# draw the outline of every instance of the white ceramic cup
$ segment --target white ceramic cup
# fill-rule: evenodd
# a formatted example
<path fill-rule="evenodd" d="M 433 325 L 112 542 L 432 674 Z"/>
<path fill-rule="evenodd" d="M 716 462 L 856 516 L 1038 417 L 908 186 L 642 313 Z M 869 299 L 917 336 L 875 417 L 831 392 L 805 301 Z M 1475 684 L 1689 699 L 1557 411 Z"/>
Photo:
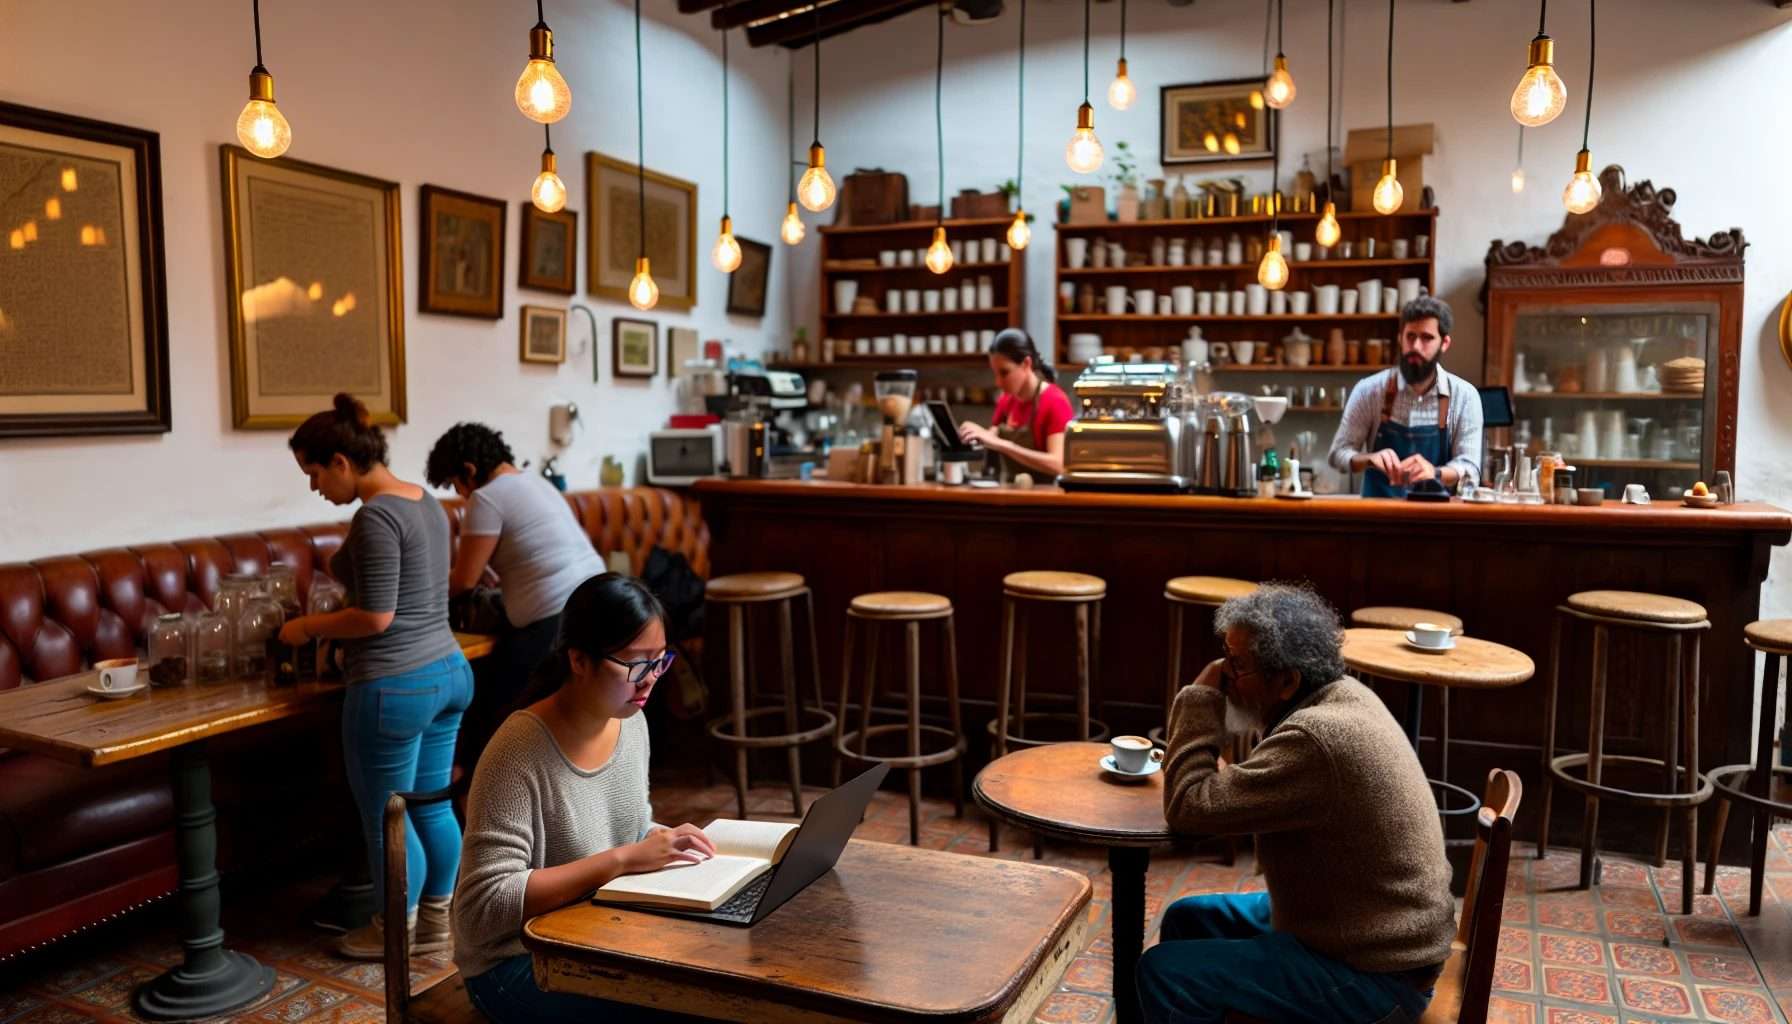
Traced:
<path fill-rule="evenodd" d="M 1145 770 L 1148 763 L 1162 760 L 1162 752 L 1154 747 L 1149 738 L 1133 735 L 1113 737 L 1110 741 L 1112 756 L 1115 766 L 1125 773 L 1137 774 Z"/>
<path fill-rule="evenodd" d="M 892 354 L 893 348 L 893 339 L 889 336 L 874 337 L 872 345 L 873 353 L 879 355 L 887 355 Z"/>
<path fill-rule="evenodd" d="M 996 336 L 996 331 L 993 329 L 982 329 L 978 335 L 979 343 L 980 347 L 977 351 L 987 351 L 994 341 Z"/>
<path fill-rule="evenodd" d="M 919 312 L 921 307 L 921 294 L 919 289 L 906 289 L 903 294 L 903 307 L 905 312 L 910 313 Z"/>
<path fill-rule="evenodd" d="M 909 353 L 909 343 L 907 334 L 896 334 L 892 336 L 891 353 L 900 355 Z"/>
<path fill-rule="evenodd" d="M 1214 314 L 1220 316 L 1231 315 L 1231 291 L 1220 290 L 1209 294 L 1213 295 L 1214 303 Z"/>
<path fill-rule="evenodd" d="M 1650 503 L 1650 497 L 1642 484 L 1636 483 L 1626 484 L 1623 495 L 1623 502 L 1629 504 L 1645 505 Z"/>
<path fill-rule="evenodd" d="M 1081 269 L 1086 266 L 1089 248 L 1089 241 L 1085 238 L 1073 237 L 1065 239 L 1066 255 L 1069 267 L 1073 269 Z"/>
<path fill-rule="evenodd" d="M 927 339 L 927 350 L 930 355 L 939 355 L 944 354 L 944 341 L 943 336 L 937 334 L 933 335 L 929 335 Z"/>
<path fill-rule="evenodd" d="M 963 329 L 959 335 L 960 341 L 959 351 L 963 354 L 976 354 L 978 335 L 976 329 Z"/>
<path fill-rule="evenodd" d="M 897 259 L 897 253 L 893 250 L 883 250 L 879 252 L 879 265 L 885 267 L 891 267 L 896 265 Z"/>
<path fill-rule="evenodd" d="M 1122 285 L 1113 285 L 1106 288 L 1105 297 L 1106 310 L 1109 315 L 1122 315 L 1126 313 L 1129 299 L 1126 287 Z"/>
<path fill-rule="evenodd" d="M 1420 259 L 1427 258 L 1429 253 L 1430 240 L 1430 236 L 1425 234 L 1416 235 L 1413 241 L 1413 256 Z"/>
<path fill-rule="evenodd" d="M 1242 289 L 1234 289 L 1232 292 L 1232 308 L 1234 315 L 1241 315 L 1245 314 L 1247 306 L 1247 292 Z"/>
<path fill-rule="evenodd" d="M 1310 307 L 1311 294 L 1304 291 L 1290 293 L 1288 297 L 1289 311 L 1295 315 L 1308 315 Z"/>
<path fill-rule="evenodd" d="M 1449 627 L 1427 622 L 1416 622 L 1412 628 L 1413 638 L 1418 645 L 1434 648 L 1441 648 L 1449 645 L 1452 631 Z"/>
<path fill-rule="evenodd" d="M 1340 292 L 1340 307 L 1339 312 L 1344 315 L 1349 315 L 1357 313 L 1360 294 L 1356 289 L 1351 289 Z"/>
<path fill-rule="evenodd" d="M 1417 299 L 1420 295 L 1421 279 L 1417 277 L 1403 277 L 1398 280 L 1397 285 L 1399 301 L 1402 306 Z"/>
<path fill-rule="evenodd" d="M 872 339 L 860 337 L 853 341 L 853 347 L 855 354 L 862 355 L 867 355 L 872 354 L 873 343 Z"/>
<path fill-rule="evenodd" d="M 898 289 L 891 289 L 885 293 L 885 304 L 886 312 L 891 313 L 897 313 L 901 312 L 902 300 L 902 292 Z"/>
<path fill-rule="evenodd" d="M 1234 341 L 1231 347 L 1239 365 L 1248 365 L 1252 364 L 1257 342 L 1249 340 Z"/>
<path fill-rule="evenodd" d="M 941 293 L 939 289 L 926 290 L 922 295 L 923 307 L 924 312 L 939 312 L 941 308 Z"/>
<path fill-rule="evenodd" d="M 1391 244 L 1391 254 L 1393 259 L 1407 259 L 1410 251 L 1410 243 L 1408 239 L 1402 238 L 1395 238 Z"/>
<path fill-rule="evenodd" d="M 99 676 L 98 682 L 101 689 L 117 691 L 135 689 L 139 668 L 136 658 L 122 658 L 96 662 L 94 667 L 98 670 Z"/>
<path fill-rule="evenodd" d="M 960 292 L 960 309 L 969 310 L 977 308 L 978 295 L 976 281 L 969 279 L 961 281 L 959 288 Z"/>
<path fill-rule="evenodd" d="M 1168 316 L 1173 315 L 1173 301 L 1172 296 L 1166 294 L 1157 296 L 1156 314 L 1160 316 Z"/>
<path fill-rule="evenodd" d="M 1260 283 L 1251 283 L 1245 288 L 1246 302 L 1245 312 L 1249 315 L 1258 316 L 1268 314 L 1268 290 Z"/>
<path fill-rule="evenodd" d="M 978 309 L 993 309 L 995 305 L 994 298 L 993 279 L 987 275 L 978 277 L 976 284 L 976 303 Z"/>
<path fill-rule="evenodd" d="M 1197 338 L 1192 338 L 1182 341 L 1182 353 L 1184 362 L 1193 365 L 1207 363 L 1209 355 L 1209 344 L 1205 340 Z"/>
<path fill-rule="evenodd" d="M 1168 264 L 1173 265 L 1186 265 L 1188 260 L 1188 253 L 1186 243 L 1181 240 L 1174 240 L 1169 243 L 1168 250 Z"/>
<path fill-rule="evenodd" d="M 898 254 L 898 264 L 902 266 L 913 266 L 916 262 L 916 258 L 914 250 L 901 250 Z"/>
<path fill-rule="evenodd" d="M 942 305 L 943 310 L 949 312 L 957 311 L 959 306 L 959 291 L 955 288 L 947 288 L 941 293 Z"/>
<path fill-rule="evenodd" d="M 981 239 L 981 262 L 992 263 L 997 261 L 997 250 L 998 240 L 992 237 Z"/>
<path fill-rule="evenodd" d="M 949 247 L 955 264 L 965 262 L 965 242 L 961 239 L 954 239 L 949 242 Z M 975 245 L 974 240 L 971 244 Z"/>
<path fill-rule="evenodd" d="M 1139 315 L 1152 315 L 1156 309 L 1156 298 L 1154 289 L 1136 289 L 1133 294 L 1133 302 L 1135 310 Z"/>
<path fill-rule="evenodd" d="M 1303 242 L 1295 243 L 1294 250 L 1294 257 L 1296 261 L 1308 261 L 1312 259 L 1314 247 L 1312 243 Z"/>
<path fill-rule="evenodd" d="M 1196 315 L 1207 316 L 1214 314 L 1215 298 L 1215 293 L 1211 291 L 1203 291 L 1196 294 L 1194 298 L 1194 311 Z"/>
<path fill-rule="evenodd" d="M 1176 286 L 1171 289 L 1172 307 L 1174 315 L 1183 316 L 1194 315 L 1196 307 L 1195 289 L 1191 286 Z"/>
<path fill-rule="evenodd" d="M 1271 315 L 1285 315 L 1288 311 L 1288 304 L 1289 294 L 1284 290 L 1277 290 L 1269 294 L 1269 311 Z"/>
<path fill-rule="evenodd" d="M 1294 367 L 1305 367 L 1310 365 L 1313 343 L 1309 341 L 1295 341 L 1291 340 L 1284 343 L 1284 351 L 1287 364 Z"/>
<path fill-rule="evenodd" d="M 952 334 L 943 336 L 944 350 L 945 354 L 959 354 L 961 350 L 958 335 Z"/>
<path fill-rule="evenodd" d="M 1381 295 L 1382 303 L 1382 312 L 1388 314 L 1398 313 L 1401 305 L 1399 294 L 1394 288 L 1384 288 Z"/>
<path fill-rule="evenodd" d="M 1336 284 L 1326 284 L 1315 287 L 1314 292 L 1315 297 L 1314 302 L 1316 313 L 1323 315 L 1333 315 L 1339 313 L 1340 286 Z"/>
<path fill-rule="evenodd" d="M 837 314 L 846 315 L 851 313 L 859 290 L 859 282 L 854 279 L 839 279 L 833 282 L 833 290 L 834 302 Z"/>

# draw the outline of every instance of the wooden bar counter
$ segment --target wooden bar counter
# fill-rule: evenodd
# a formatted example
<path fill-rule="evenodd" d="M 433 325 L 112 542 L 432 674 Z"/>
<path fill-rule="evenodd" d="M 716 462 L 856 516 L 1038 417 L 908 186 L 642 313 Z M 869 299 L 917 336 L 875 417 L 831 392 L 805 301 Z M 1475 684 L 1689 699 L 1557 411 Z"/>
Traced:
<path fill-rule="evenodd" d="M 1592 507 L 1447 504 L 1336 497 L 1300 501 L 935 486 L 875 486 L 827 482 L 715 479 L 694 486 L 712 533 L 713 573 L 782 569 L 803 574 L 816 595 L 823 677 L 836 693 L 845 605 L 856 593 L 892 589 L 926 590 L 951 597 L 958 617 L 962 687 L 974 738 L 997 690 L 1002 576 L 1018 570 L 1051 569 L 1091 573 L 1107 580 L 1096 701 L 1117 729 L 1141 732 L 1159 721 L 1166 656 L 1164 581 L 1185 574 L 1309 582 L 1344 613 L 1365 605 L 1419 606 L 1452 612 L 1464 619 L 1467 634 L 1517 648 L 1536 660 L 1540 677 L 1506 691 L 1458 694 L 1452 705 L 1452 772 L 1463 778 L 1483 778 L 1488 767 L 1512 767 L 1536 785 L 1553 610 L 1570 592 L 1591 589 L 1640 590 L 1691 599 L 1706 606 L 1712 623 L 1702 657 L 1701 749 L 1709 765 L 1745 761 L 1750 747 L 1752 657 L 1741 641 L 1742 627 L 1757 618 L 1771 548 L 1792 540 L 1792 512 L 1758 502 L 1701 510 L 1670 503 Z M 1624 698 L 1609 703 L 1607 750 L 1660 745 L 1664 652 L 1624 647 L 1613 651 L 1612 678 Z M 1572 750 L 1584 747 L 1587 639 L 1571 636 L 1564 646 L 1561 743 Z M 1053 668 L 1070 662 L 1069 631 L 1040 622 L 1034 627 L 1033 692 L 1068 692 Z M 1185 646 L 1212 653 L 1202 616 L 1191 616 Z M 1564 838 L 1577 834 L 1579 809 L 1563 806 L 1555 827 Z M 1390 683 L 1383 697 L 1403 709 L 1405 693 Z"/>

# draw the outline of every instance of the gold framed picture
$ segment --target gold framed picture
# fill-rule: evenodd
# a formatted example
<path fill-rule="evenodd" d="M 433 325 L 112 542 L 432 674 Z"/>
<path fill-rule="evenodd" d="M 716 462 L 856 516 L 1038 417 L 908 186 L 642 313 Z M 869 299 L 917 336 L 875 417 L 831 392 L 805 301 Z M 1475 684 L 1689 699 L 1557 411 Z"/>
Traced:
<path fill-rule="evenodd" d="M 587 291 L 596 296 L 627 301 L 626 288 L 635 271 L 643 209 L 637 183 L 637 166 L 596 152 L 587 152 Z M 649 170 L 642 176 L 645 186 L 644 215 L 647 253 L 660 295 L 657 308 L 690 309 L 697 301 L 696 249 L 697 184 Z"/>
<path fill-rule="evenodd" d="M 419 193 L 419 217 L 421 222 L 419 308 L 424 312 L 492 319 L 502 316 L 504 247 L 507 206 L 506 202 L 424 184 Z"/>
<path fill-rule="evenodd" d="M 613 320 L 613 375 L 619 377 L 652 378 L 658 370 L 658 322 L 618 317 Z"/>
<path fill-rule="evenodd" d="M 525 305 L 521 308 L 521 322 L 519 356 L 522 362 L 561 364 L 566 359 L 567 310 Z"/>
<path fill-rule="evenodd" d="M 521 244 L 519 263 L 519 287 L 571 295 L 576 291 L 577 227 L 577 213 L 566 209 L 553 213 L 543 212 L 531 203 L 522 203 Z"/>
<path fill-rule="evenodd" d="M 156 433 L 172 429 L 159 140 L 155 132 L 0 102 L 0 437 Z"/>
<path fill-rule="evenodd" d="M 771 246 L 742 237 L 736 237 L 742 252 L 741 264 L 729 276 L 729 287 L 726 308 L 727 313 L 763 318 L 766 305 L 771 257 Z"/>
<path fill-rule="evenodd" d="M 1271 109 L 1261 100 L 1262 78 L 1247 78 L 1160 87 L 1160 162 L 1166 165 L 1234 162 L 1270 159 L 1274 153 L 1274 121 Z"/>
<path fill-rule="evenodd" d="M 406 418 L 399 184 L 288 158 L 262 159 L 237 146 L 223 144 L 220 148 L 234 426 L 251 429 L 289 429 L 330 404 L 335 392 L 350 392 L 365 403 L 377 424 L 397 424 Z"/>

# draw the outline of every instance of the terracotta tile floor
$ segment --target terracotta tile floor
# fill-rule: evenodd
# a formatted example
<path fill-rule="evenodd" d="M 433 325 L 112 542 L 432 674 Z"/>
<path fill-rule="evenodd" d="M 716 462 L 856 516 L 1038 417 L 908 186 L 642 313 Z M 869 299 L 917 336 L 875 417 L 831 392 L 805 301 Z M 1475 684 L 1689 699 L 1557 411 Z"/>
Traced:
<path fill-rule="evenodd" d="M 1678 906 L 1679 866 L 1657 869 L 1619 858 L 1607 858 L 1602 885 L 1591 892 L 1562 891 L 1577 875 L 1577 853 L 1561 850 L 1540 863 L 1524 850 L 1509 881 L 1491 1021 L 1527 1024 L 1592 1024 L 1680 1020 L 1785 1022 L 1792 1003 L 1792 901 L 1792 826 L 1774 836 L 1763 915 L 1746 917 L 1747 875 L 1742 869 L 1720 869 L 1717 896 L 1700 898 L 1693 918 L 1663 914 L 1663 906 Z M 128 1005 L 133 986 L 179 958 L 167 901 L 130 918 L 0 967 L 0 1024 L 135 1020 Z M 231 944 L 276 967 L 278 983 L 273 997 L 231 1018 L 235 1021 L 342 1022 L 383 1020 L 381 967 L 339 960 L 328 951 L 329 937 L 306 926 L 301 911 L 329 882 L 323 877 L 268 893 L 228 893 L 225 922 Z M 1038 1016 L 1039 1021 L 1100 1023 L 1111 1020 L 1112 953 L 1105 853 L 1098 849 L 1046 844 L 1044 861 L 1088 873 L 1095 888 L 1093 940 Z M 1260 889 L 1247 856 L 1230 868 L 1219 863 L 1217 847 L 1158 855 L 1148 879 L 1147 906 L 1155 922 L 1164 904 L 1184 894 Z M 949 802 L 929 798 L 923 809 L 922 845 L 987 857 L 987 825 L 973 808 L 956 820 Z M 659 784 L 653 792 L 658 821 L 703 820 L 735 813 L 731 787 Z M 879 841 L 906 842 L 907 810 L 904 796 L 880 792 L 858 836 Z M 790 813 L 788 791 L 764 784 L 749 797 L 755 813 L 773 817 Z M 412 984 L 420 985 L 447 972 L 445 956 L 415 960 Z M 1001 858 L 1031 858 L 1030 838 L 1005 828 Z"/>

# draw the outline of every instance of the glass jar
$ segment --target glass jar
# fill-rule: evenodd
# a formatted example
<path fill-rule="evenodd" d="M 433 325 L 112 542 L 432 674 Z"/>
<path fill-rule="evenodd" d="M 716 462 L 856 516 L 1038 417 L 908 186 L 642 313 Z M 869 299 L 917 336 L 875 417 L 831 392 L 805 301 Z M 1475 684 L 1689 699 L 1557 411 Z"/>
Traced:
<path fill-rule="evenodd" d="M 190 631 L 190 642 L 192 678 L 199 683 L 221 683 L 229 680 L 231 673 L 232 626 L 221 612 L 206 611 L 198 614 L 193 620 Z"/>
<path fill-rule="evenodd" d="M 307 615 L 326 614 L 341 610 L 346 604 L 346 588 L 332 580 L 317 574 L 313 579 L 307 602 Z M 294 651 L 294 664 L 300 679 L 315 680 L 333 674 L 331 665 L 319 663 L 320 642 L 312 637 Z"/>
<path fill-rule="evenodd" d="M 189 633 L 185 619 L 180 613 L 161 614 L 150 628 L 146 640 L 149 680 L 154 686 L 163 687 L 183 685 L 190 681 L 189 660 Z"/>
<path fill-rule="evenodd" d="M 1544 503 L 1554 503 L 1555 485 L 1555 471 L 1564 466 L 1565 462 L 1560 453 L 1553 450 L 1543 450 L 1537 455 L 1536 476 L 1539 492 Z"/>
<path fill-rule="evenodd" d="M 272 678 L 271 644 L 277 642 L 280 629 L 284 622 L 284 614 L 272 598 L 252 597 L 244 604 L 236 624 L 235 663 L 235 676 L 242 681 L 268 680 Z"/>
<path fill-rule="evenodd" d="M 267 595 L 280 606 L 284 615 L 289 619 L 300 615 L 304 607 L 300 601 L 296 575 L 292 567 L 280 564 L 270 565 L 266 580 Z"/>

